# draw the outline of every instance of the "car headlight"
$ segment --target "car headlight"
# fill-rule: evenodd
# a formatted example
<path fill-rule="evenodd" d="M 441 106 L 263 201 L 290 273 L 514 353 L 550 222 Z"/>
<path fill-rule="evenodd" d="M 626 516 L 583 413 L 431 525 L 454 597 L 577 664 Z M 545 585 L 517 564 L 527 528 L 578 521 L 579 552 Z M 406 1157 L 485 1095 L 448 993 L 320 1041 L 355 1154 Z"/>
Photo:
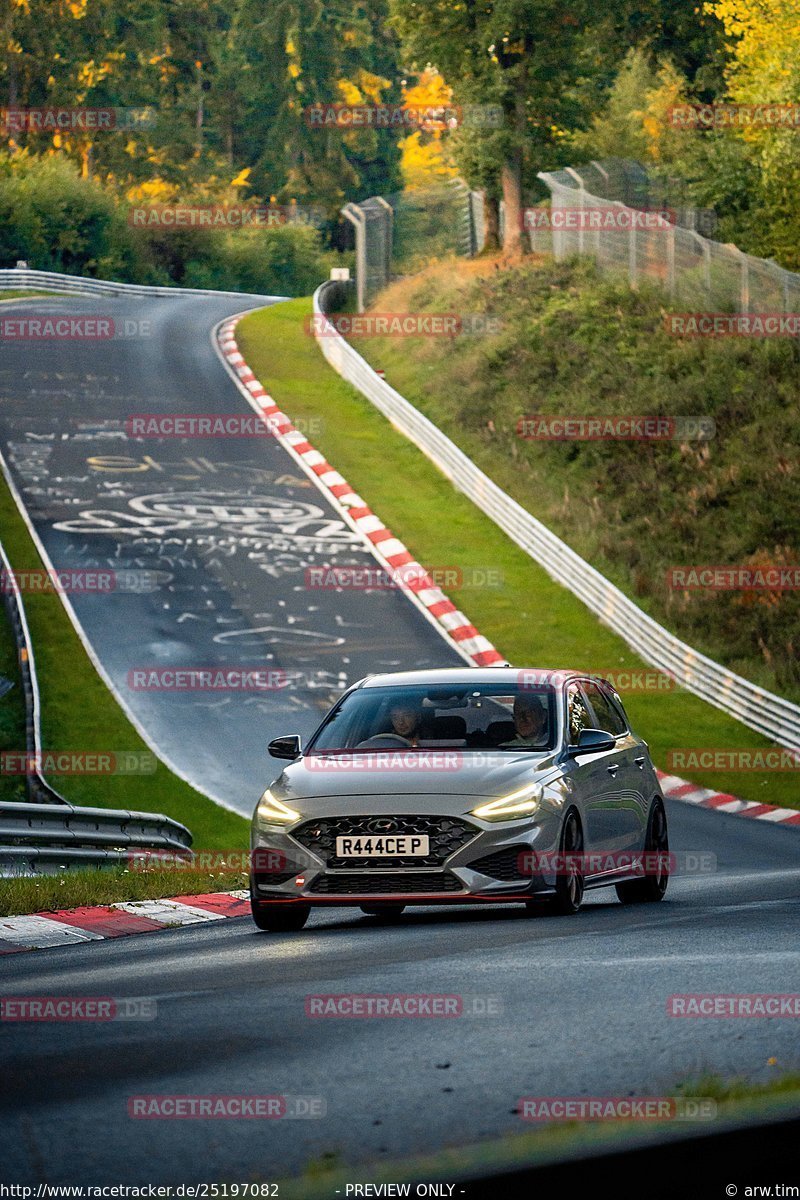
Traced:
<path fill-rule="evenodd" d="M 263 795 L 258 805 L 257 812 L 258 819 L 265 823 L 275 825 L 284 825 L 292 823 L 300 819 L 300 814 L 287 806 L 273 795 L 269 788 Z"/>
<path fill-rule="evenodd" d="M 538 809 L 541 797 L 541 790 L 538 785 L 528 786 L 506 796 L 482 805 L 472 811 L 472 815 L 488 821 L 498 821 L 518 819 L 531 815 Z"/>

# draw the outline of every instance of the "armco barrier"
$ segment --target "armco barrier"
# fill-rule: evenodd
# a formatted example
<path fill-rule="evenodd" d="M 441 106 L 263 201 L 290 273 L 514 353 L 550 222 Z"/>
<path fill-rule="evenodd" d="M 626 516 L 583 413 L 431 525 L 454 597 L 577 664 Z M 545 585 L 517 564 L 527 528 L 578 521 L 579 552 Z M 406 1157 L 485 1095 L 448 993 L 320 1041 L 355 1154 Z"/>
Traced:
<path fill-rule="evenodd" d="M 131 850 L 166 850 L 179 855 L 189 854 L 192 838 L 187 827 L 160 814 L 72 806 L 49 784 L 38 769 L 25 775 L 30 803 L 0 802 L 0 875 L 45 873 L 75 867 L 112 865 L 126 860 Z M 0 543 L 0 567 L 3 573 L 2 595 L 16 641 L 26 709 L 26 751 L 38 760 L 42 749 L 40 700 L 34 655 L 22 597 L 4 548 Z"/>
<path fill-rule="evenodd" d="M 38 769 L 26 774 L 27 791 L 30 803 L 0 802 L 0 876 L 54 872 L 74 867 L 111 865 L 125 861 L 132 850 L 165 850 L 178 855 L 189 855 L 192 837 L 187 827 L 160 814 L 72 806 L 49 784 Z M 0 568 L 3 574 L 2 596 L 16 642 L 26 710 L 26 750 L 37 764 L 42 750 L 41 707 L 33 648 L 22 598 L 8 557 L 0 543 Z"/>
<path fill-rule="evenodd" d="M 800 748 L 800 706 L 758 687 L 687 645 L 660 625 L 491 480 L 446 435 L 378 375 L 330 324 L 315 334 L 324 357 L 341 376 L 353 385 L 440 469 L 460 491 L 464 493 L 557 582 L 566 587 L 650 665 L 673 676 L 680 685 L 752 729 L 791 749 Z M 332 302 L 337 284 L 321 284 L 314 296 L 314 313 L 324 317 L 326 302 Z"/>
<path fill-rule="evenodd" d="M 2 599 L 16 643 L 20 678 L 25 702 L 26 724 L 26 752 L 38 761 L 42 749 L 41 730 L 41 708 L 33 649 L 22 599 L 17 582 L 4 548 L 0 542 L 0 567 L 3 576 Z M 45 780 L 37 770 L 26 775 L 27 796 L 33 803 L 52 804 L 66 804 L 63 799 Z"/>
<path fill-rule="evenodd" d="M 170 296 L 209 296 L 245 299 L 248 293 L 174 287 L 127 284 L 24 268 L 0 269 L 0 290 L 27 290 L 102 296 L 134 296 L 151 297 L 155 295 Z M 274 300 L 283 298 L 253 294 L 262 299 Z"/>
<path fill-rule="evenodd" d="M 163 815 L 121 810 L 75 807 L 62 800 L 61 804 L 23 804 L 10 802 L 0 803 L 0 876 L 56 872 L 72 867 L 103 866 L 126 862 L 133 852 L 167 851 L 172 855 L 189 855 L 192 838 L 188 828 Z"/>

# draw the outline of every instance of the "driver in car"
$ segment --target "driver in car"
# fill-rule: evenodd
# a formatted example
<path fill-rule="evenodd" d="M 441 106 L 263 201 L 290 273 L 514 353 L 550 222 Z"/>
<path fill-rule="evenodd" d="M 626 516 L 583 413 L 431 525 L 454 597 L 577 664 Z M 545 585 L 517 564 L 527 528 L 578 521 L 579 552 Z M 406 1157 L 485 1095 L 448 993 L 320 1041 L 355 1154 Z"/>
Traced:
<path fill-rule="evenodd" d="M 411 747 L 419 747 L 419 728 L 421 716 L 417 709 L 410 705 L 398 705 L 391 708 L 389 716 L 393 727 L 391 732 L 406 740 Z"/>
<path fill-rule="evenodd" d="M 516 734 L 515 738 L 501 744 L 502 748 L 513 748 L 522 747 L 546 749 L 549 741 L 548 730 L 548 713 L 545 701 L 542 697 L 531 694 L 518 694 L 515 698 L 513 708 L 513 716 Z"/>

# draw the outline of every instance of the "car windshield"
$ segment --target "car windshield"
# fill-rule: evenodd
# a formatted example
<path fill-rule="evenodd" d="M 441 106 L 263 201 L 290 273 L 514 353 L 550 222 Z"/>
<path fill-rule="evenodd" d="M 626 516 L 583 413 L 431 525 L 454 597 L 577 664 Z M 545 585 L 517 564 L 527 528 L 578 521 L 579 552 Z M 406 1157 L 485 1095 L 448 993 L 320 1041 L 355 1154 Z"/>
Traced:
<path fill-rule="evenodd" d="M 552 686 L 519 687 L 502 683 L 437 684 L 422 686 L 366 686 L 346 696 L 332 712 L 310 744 L 306 752 L 337 751 L 363 751 L 398 748 L 424 749 L 439 748 L 548 751 L 553 748 L 556 731 L 556 692 Z"/>

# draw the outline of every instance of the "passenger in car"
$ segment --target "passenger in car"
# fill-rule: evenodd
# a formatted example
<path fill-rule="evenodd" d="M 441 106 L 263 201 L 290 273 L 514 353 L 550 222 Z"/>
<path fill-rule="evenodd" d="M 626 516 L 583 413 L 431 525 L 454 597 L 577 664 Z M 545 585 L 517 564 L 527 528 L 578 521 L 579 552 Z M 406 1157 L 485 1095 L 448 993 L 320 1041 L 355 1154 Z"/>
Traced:
<path fill-rule="evenodd" d="M 514 699 L 513 714 L 516 737 L 500 744 L 502 748 L 528 747 L 546 749 L 549 743 L 548 724 L 549 724 L 547 707 L 543 698 L 537 695 L 519 693 Z"/>

